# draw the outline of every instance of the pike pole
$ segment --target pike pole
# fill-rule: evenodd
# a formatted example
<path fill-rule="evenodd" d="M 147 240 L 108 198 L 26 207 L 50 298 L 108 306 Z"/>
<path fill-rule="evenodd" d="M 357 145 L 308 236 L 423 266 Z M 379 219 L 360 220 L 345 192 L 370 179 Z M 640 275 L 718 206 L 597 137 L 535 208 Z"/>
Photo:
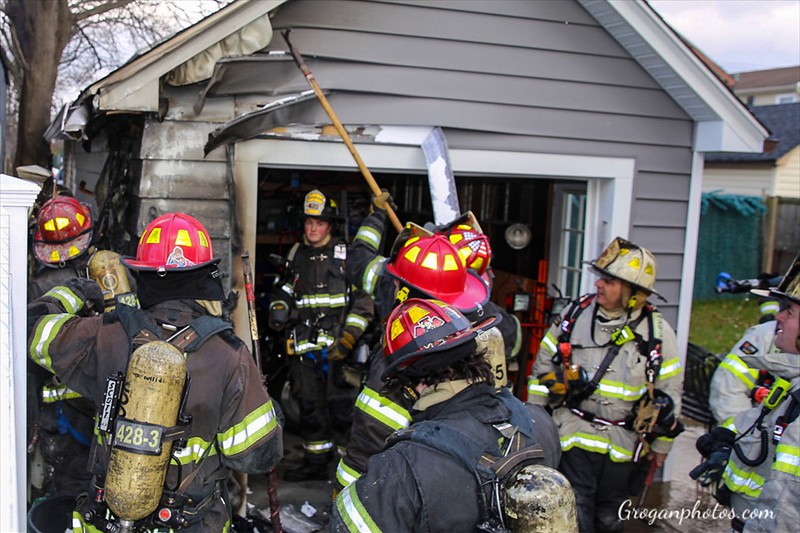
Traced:
<path fill-rule="evenodd" d="M 381 194 L 381 190 L 376 181 L 357 151 L 349 135 L 335 113 L 324 94 L 317 83 L 313 74 L 305 63 L 299 51 L 291 43 L 289 39 L 289 34 L 291 30 L 287 29 L 281 33 L 295 62 L 302 72 L 340 136 L 343 140 L 358 166 L 361 172 L 368 184 L 373 194 L 377 196 Z M 398 233 L 402 231 L 403 225 L 390 205 L 387 205 L 387 214 L 393 226 Z"/>
<path fill-rule="evenodd" d="M 266 383 L 266 379 L 262 371 L 258 329 L 256 317 L 254 285 L 252 271 L 250 261 L 249 252 L 245 251 L 241 256 L 244 276 L 244 281 L 252 343 L 253 354 L 258 371 L 262 374 L 262 379 Z M 273 532 L 278 533 L 282 532 L 280 517 L 280 506 L 277 489 L 277 476 L 275 466 L 267 472 L 267 492 L 269 504 L 272 529 Z"/>

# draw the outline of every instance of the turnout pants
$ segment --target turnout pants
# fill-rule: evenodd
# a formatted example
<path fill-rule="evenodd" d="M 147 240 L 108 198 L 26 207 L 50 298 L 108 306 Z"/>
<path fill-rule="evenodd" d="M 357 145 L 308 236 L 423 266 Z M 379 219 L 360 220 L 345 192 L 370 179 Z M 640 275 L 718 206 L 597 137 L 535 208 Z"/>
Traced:
<path fill-rule="evenodd" d="M 617 463 L 611 461 L 607 454 L 589 452 L 579 448 L 574 448 L 563 453 L 558 470 L 562 472 L 572 485 L 576 498 L 580 532 L 585 533 L 622 532 L 625 524 L 619 517 L 619 510 L 624 501 L 632 497 L 631 483 L 637 470 L 637 464 L 629 462 Z"/>
<path fill-rule="evenodd" d="M 337 369 L 335 362 L 320 362 L 318 353 L 307 353 L 290 357 L 290 375 L 292 394 L 298 402 L 301 416 L 301 436 L 304 442 L 304 460 L 309 463 L 326 464 L 332 457 L 335 446 L 345 447 L 349 438 L 357 389 L 336 378 Z"/>

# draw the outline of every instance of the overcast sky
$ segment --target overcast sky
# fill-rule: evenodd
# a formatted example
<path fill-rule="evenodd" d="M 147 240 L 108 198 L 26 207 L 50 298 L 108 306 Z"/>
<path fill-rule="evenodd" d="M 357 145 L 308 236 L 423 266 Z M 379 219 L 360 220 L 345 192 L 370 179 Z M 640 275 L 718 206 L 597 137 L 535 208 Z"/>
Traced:
<path fill-rule="evenodd" d="M 680 33 L 727 72 L 731 73 L 800 65 L 800 0 L 648 0 L 651 5 L 673 29 Z"/>

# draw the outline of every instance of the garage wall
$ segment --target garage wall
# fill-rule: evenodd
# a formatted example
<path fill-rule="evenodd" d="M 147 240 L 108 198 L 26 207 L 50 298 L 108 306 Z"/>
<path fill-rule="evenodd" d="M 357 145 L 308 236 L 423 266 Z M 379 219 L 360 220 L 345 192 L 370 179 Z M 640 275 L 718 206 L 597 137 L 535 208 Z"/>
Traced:
<path fill-rule="evenodd" d="M 286 50 L 280 31 L 291 27 L 291 42 L 302 51 L 321 86 L 330 92 L 330 101 L 343 123 L 361 124 L 442 125 L 451 148 L 499 150 L 634 158 L 636 162 L 633 206 L 629 238 L 652 250 L 659 260 L 658 290 L 670 300 L 665 313 L 673 322 L 679 294 L 691 167 L 692 121 L 631 56 L 575 1 L 442 1 L 434 2 L 414 1 L 294 0 L 280 7 L 271 21 L 276 34 L 267 50 Z M 242 92 L 303 90 L 306 86 L 297 69 L 273 61 L 258 68 L 251 63 L 246 66 L 250 85 Z M 330 122 L 319 105 L 313 101 L 294 110 L 292 121 L 309 124 Z"/>

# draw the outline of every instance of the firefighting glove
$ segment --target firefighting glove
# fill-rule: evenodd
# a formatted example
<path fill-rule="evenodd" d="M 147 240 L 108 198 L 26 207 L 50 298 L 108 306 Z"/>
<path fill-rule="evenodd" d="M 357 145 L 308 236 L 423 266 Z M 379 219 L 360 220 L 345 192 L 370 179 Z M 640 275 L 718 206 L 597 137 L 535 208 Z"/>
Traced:
<path fill-rule="evenodd" d="M 556 371 L 547 373 L 539 376 L 539 384 L 547 387 L 551 394 L 558 396 L 565 396 L 567 392 L 578 393 L 585 387 L 589 380 L 588 375 L 585 369 L 578 365 L 571 365 L 566 369 L 559 367 Z"/>
<path fill-rule="evenodd" d="M 709 433 L 699 438 L 696 444 L 697 449 L 706 459 L 705 461 L 693 469 L 689 474 L 691 478 L 699 482 L 701 486 L 705 487 L 719 482 L 728 463 L 730 454 L 735 440 L 735 434 L 726 428 L 716 427 Z"/>
<path fill-rule="evenodd" d="M 346 331 L 344 331 L 340 337 L 334 342 L 328 354 L 328 359 L 331 361 L 342 361 L 347 357 L 355 344 L 356 340 L 353 334 Z"/>
<path fill-rule="evenodd" d="M 84 304 L 81 308 L 76 310 L 75 314 L 83 316 L 90 316 L 104 311 L 105 304 L 103 294 L 101 288 L 94 280 L 76 277 L 69 280 L 64 283 L 63 288 L 67 289 L 73 293 Z"/>
<path fill-rule="evenodd" d="M 391 207 L 396 210 L 396 205 L 392 201 L 390 194 L 386 189 L 382 189 L 382 193 L 376 196 L 372 195 L 372 200 L 370 208 L 370 213 L 376 211 L 386 212 L 387 208 L 387 205 Z"/>

